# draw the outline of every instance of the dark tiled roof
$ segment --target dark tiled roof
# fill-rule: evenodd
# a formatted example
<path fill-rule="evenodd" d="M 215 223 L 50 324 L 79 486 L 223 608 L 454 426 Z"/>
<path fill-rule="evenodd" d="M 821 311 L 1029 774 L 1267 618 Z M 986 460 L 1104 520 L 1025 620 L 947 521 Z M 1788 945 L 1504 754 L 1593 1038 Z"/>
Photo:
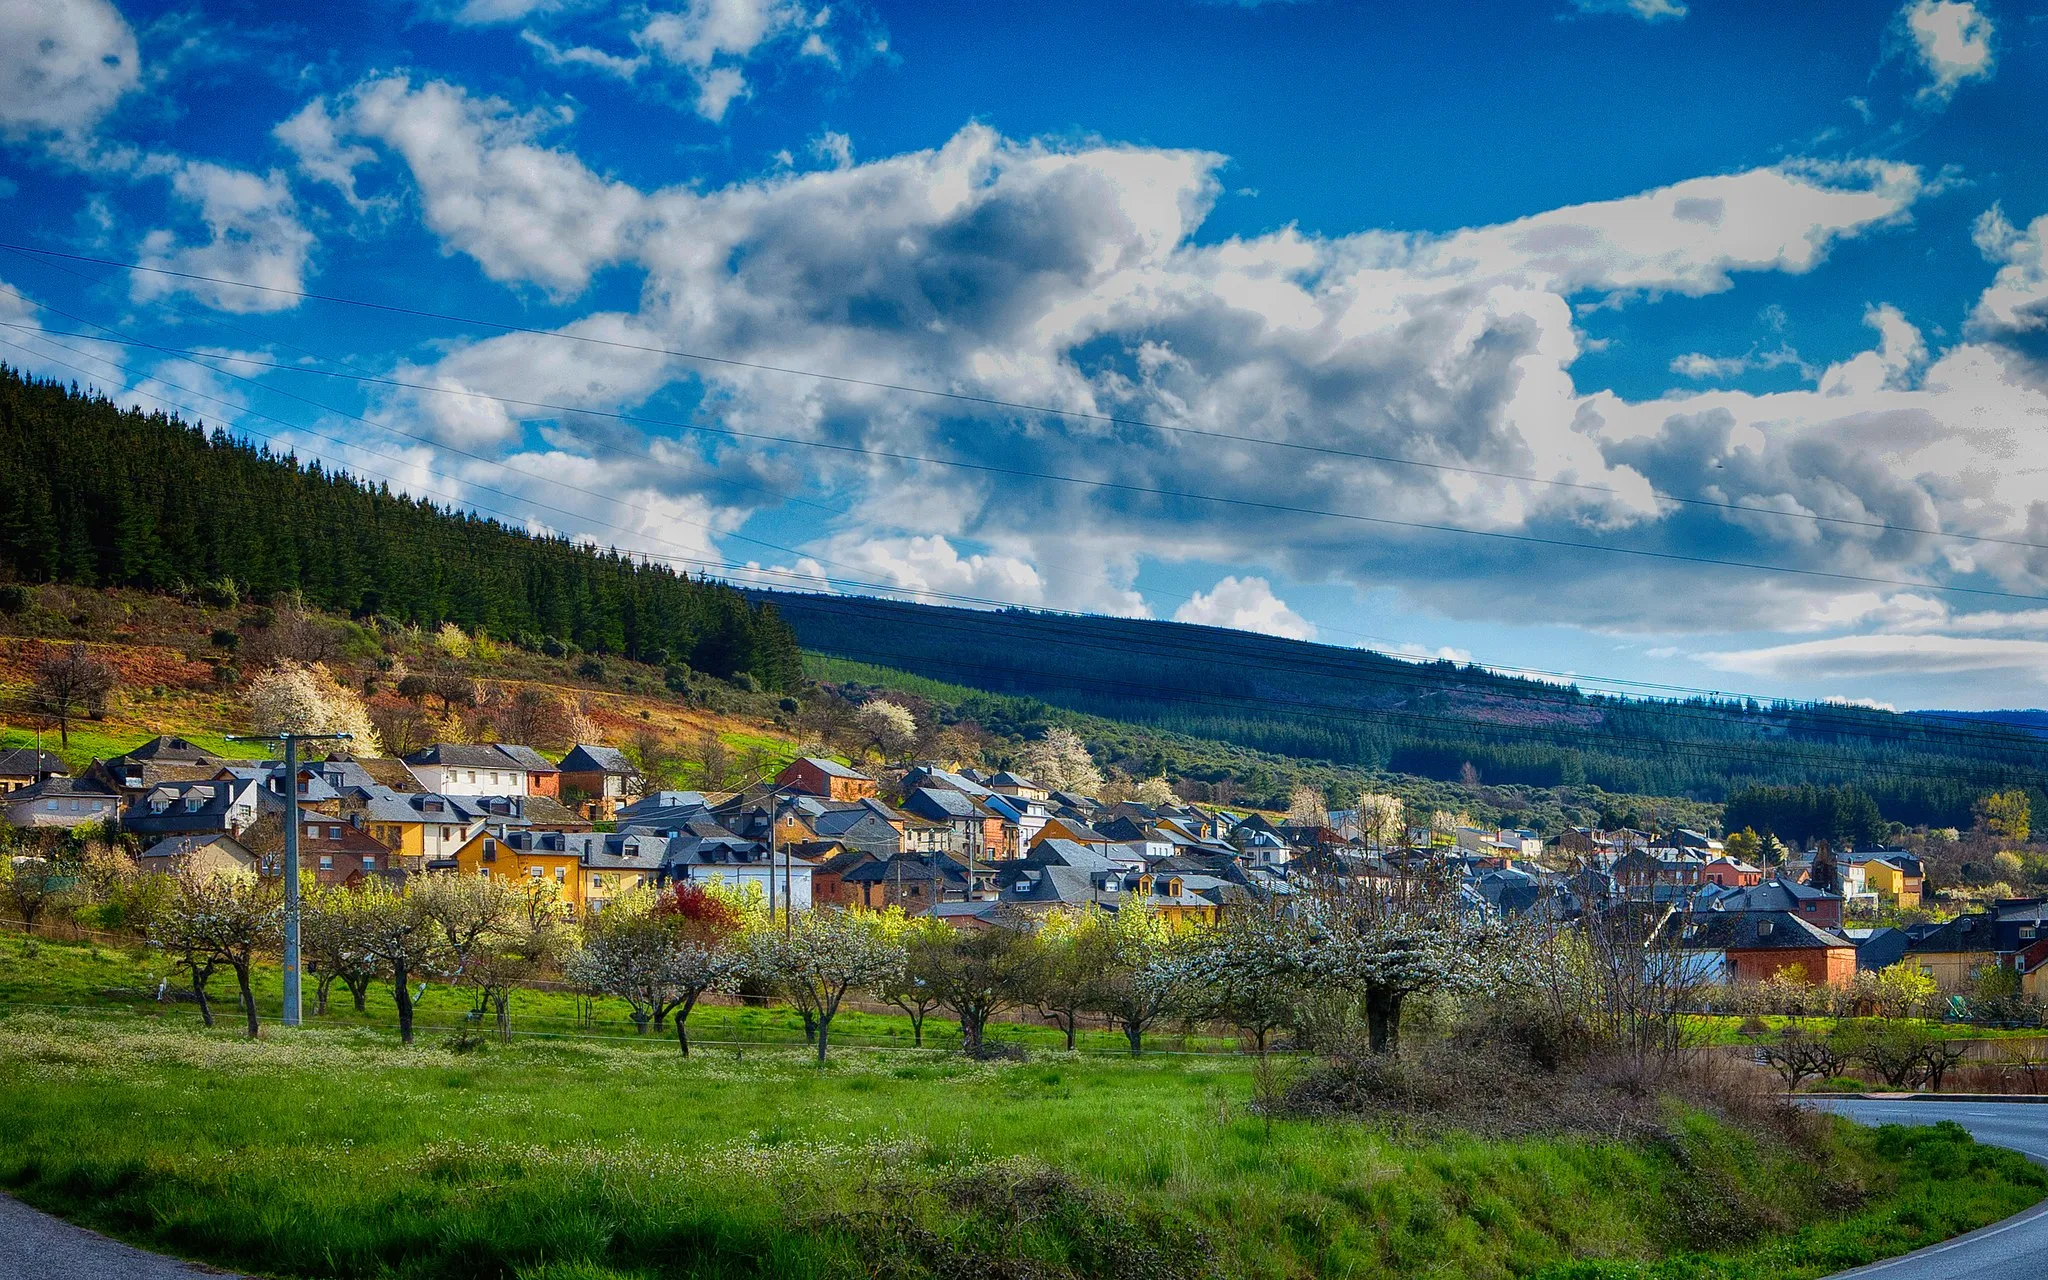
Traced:
<path fill-rule="evenodd" d="M 592 744 L 576 744 L 560 762 L 560 771 L 566 773 L 606 773 L 637 777 L 639 771 L 618 748 Z"/>
<path fill-rule="evenodd" d="M 798 763 L 805 763 L 829 777 L 863 781 L 873 781 L 868 776 L 830 759 L 821 757 L 803 757 Z"/>
<path fill-rule="evenodd" d="M 1695 912 L 1674 919 L 1682 927 L 1681 946 L 1688 949 L 1769 950 L 1786 949 L 1809 950 L 1823 948 L 1848 948 L 1853 946 L 1846 938 L 1823 930 L 1794 914 L 1786 911 L 1733 912 Z"/>
<path fill-rule="evenodd" d="M 66 774 L 68 770 L 61 758 L 50 752 L 40 752 L 35 749 L 26 747 L 0 751 L 0 776 L 15 777 L 36 777 L 41 775 Z"/>

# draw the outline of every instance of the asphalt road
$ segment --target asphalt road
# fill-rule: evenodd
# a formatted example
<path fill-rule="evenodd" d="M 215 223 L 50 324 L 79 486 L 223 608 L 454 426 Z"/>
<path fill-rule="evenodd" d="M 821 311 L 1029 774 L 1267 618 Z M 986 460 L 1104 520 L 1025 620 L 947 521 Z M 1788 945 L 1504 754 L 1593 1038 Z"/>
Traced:
<path fill-rule="evenodd" d="M 1830 1280 L 1871 1277 L 1881 1280 L 2039 1280 L 2048 1275 L 2048 1200 L 2000 1223 L 1909 1254 L 1842 1273 Z M 1952 1119 L 1981 1141 L 2010 1148 L 2048 1165 L 2048 1104 L 1832 1100 L 1815 1103 L 1864 1123 L 1930 1124 Z"/>
<path fill-rule="evenodd" d="M 237 1280 L 227 1273 L 145 1252 L 36 1211 L 5 1195 L 0 1195 L 0 1276 L 10 1280 Z"/>

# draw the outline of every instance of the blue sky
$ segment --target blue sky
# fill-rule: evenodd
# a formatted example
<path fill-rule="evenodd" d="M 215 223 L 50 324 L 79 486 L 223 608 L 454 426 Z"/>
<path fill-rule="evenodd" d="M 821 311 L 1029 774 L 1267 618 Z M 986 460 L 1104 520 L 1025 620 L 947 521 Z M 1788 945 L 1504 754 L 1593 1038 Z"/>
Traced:
<path fill-rule="evenodd" d="M 317 7 L 0 0 L 0 240 L 73 258 L 0 250 L 0 359 L 206 418 L 372 477 L 514 521 L 764 583 L 1163 616 L 1612 680 L 1920 706 L 2048 705 L 2048 340 L 2048 231 L 2042 11 L 1990 0 L 1799 6 L 1658 0 L 1412 6 L 1324 3 L 983 6 L 747 0 L 431 0 Z M 408 315 L 304 298 L 307 291 L 436 314 Z"/>

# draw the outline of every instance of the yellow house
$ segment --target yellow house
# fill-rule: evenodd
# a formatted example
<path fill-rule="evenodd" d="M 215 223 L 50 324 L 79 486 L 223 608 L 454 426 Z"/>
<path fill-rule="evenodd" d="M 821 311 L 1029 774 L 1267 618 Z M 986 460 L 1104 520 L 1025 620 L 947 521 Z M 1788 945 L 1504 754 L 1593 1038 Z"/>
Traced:
<path fill-rule="evenodd" d="M 1062 839 L 1086 845 L 1097 845 L 1109 843 L 1103 835 L 1092 828 L 1057 816 L 1050 817 L 1034 836 L 1031 843 L 1033 847 L 1051 839 Z"/>
<path fill-rule="evenodd" d="M 1205 924 L 1214 923 L 1220 910 L 1216 904 L 1197 894 L 1188 891 L 1180 875 L 1144 873 L 1137 877 L 1135 897 L 1143 900 L 1144 904 L 1170 925 L 1178 925 L 1191 922 Z"/>
<path fill-rule="evenodd" d="M 358 825 L 400 857 L 439 861 L 452 858 L 481 831 L 488 814 L 482 799 L 423 793 L 412 793 L 373 798 L 355 815 Z"/>
<path fill-rule="evenodd" d="M 1874 859 L 1863 864 L 1866 882 L 1880 897 L 1901 907 L 1919 907 L 1922 898 L 1923 880 L 1918 860 L 1909 858 Z"/>
<path fill-rule="evenodd" d="M 1904 959 L 1934 980 L 1942 994 L 1966 993 L 1974 989 L 1981 973 L 2000 964 L 1995 918 L 1988 913 L 1972 913 L 1949 921 L 1908 945 Z"/>
<path fill-rule="evenodd" d="M 486 828 L 477 832 L 453 853 L 454 873 L 499 881 L 516 888 L 529 884 L 544 883 L 553 885 L 570 919 L 584 914 L 586 877 L 582 873 L 579 843 L 556 832 L 501 832 Z"/>

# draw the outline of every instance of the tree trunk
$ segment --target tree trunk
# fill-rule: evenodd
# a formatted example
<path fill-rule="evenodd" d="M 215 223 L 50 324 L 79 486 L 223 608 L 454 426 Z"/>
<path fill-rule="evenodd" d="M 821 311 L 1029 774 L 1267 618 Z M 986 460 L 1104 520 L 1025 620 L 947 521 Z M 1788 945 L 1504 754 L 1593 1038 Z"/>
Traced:
<path fill-rule="evenodd" d="M 1123 1024 L 1123 1029 L 1129 1044 L 1129 1051 L 1132 1056 L 1140 1056 L 1142 1052 L 1142 1040 L 1144 1032 L 1144 1026 L 1142 1022 L 1134 1020 L 1126 1020 Z"/>
<path fill-rule="evenodd" d="M 512 1037 L 509 1014 L 509 989 L 501 988 L 494 993 L 493 999 L 499 1038 L 508 1043 Z"/>
<path fill-rule="evenodd" d="M 686 1058 L 691 1054 L 687 1033 L 687 1021 L 694 1007 L 696 997 L 692 996 L 679 1003 L 675 1011 L 674 1023 L 681 1056 Z"/>
<path fill-rule="evenodd" d="M 335 979 L 333 975 L 323 975 L 318 976 L 316 987 L 316 1000 L 314 1012 L 315 1017 L 325 1016 L 328 1008 L 330 989 Z"/>
<path fill-rule="evenodd" d="M 413 1018 L 414 1008 L 409 986 L 408 966 L 401 960 L 395 960 L 393 973 L 394 989 L 402 1045 L 413 1044 Z"/>
<path fill-rule="evenodd" d="M 206 988 L 207 979 L 212 975 L 210 967 L 203 970 L 195 966 L 192 971 L 193 975 L 193 991 L 201 1014 L 204 1027 L 211 1028 L 216 1024 Z"/>
<path fill-rule="evenodd" d="M 830 1025 L 833 1015 L 821 1011 L 816 1017 L 816 1040 L 818 1065 L 822 1066 L 826 1063 Z"/>
<path fill-rule="evenodd" d="M 246 1017 L 247 1034 L 252 1040 L 260 1037 L 257 1013 L 250 982 L 250 968 L 247 962 L 233 965 Z"/>
<path fill-rule="evenodd" d="M 985 1034 L 985 1015 L 978 1015 L 971 1011 L 962 1011 L 959 1016 L 963 1039 L 963 1048 L 970 1053 L 977 1051 L 981 1048 Z"/>
<path fill-rule="evenodd" d="M 803 1022 L 807 1044 L 818 1044 L 818 1016 L 811 1009 L 799 1006 L 799 1012 Z"/>
<path fill-rule="evenodd" d="M 635 1005 L 630 1016 L 635 1026 L 637 1035 L 646 1035 L 653 1016 L 645 1009 Z"/>
<path fill-rule="evenodd" d="M 1400 1011 L 1405 992 L 1374 988 L 1368 990 L 1366 999 L 1370 1052 L 1376 1054 L 1398 1052 L 1398 1044 Z"/>
<path fill-rule="evenodd" d="M 366 1013 L 366 1001 L 367 991 L 370 984 L 370 979 L 366 978 L 355 980 L 344 978 L 343 981 L 350 991 L 353 998 L 355 1011 L 359 1013 Z"/>

